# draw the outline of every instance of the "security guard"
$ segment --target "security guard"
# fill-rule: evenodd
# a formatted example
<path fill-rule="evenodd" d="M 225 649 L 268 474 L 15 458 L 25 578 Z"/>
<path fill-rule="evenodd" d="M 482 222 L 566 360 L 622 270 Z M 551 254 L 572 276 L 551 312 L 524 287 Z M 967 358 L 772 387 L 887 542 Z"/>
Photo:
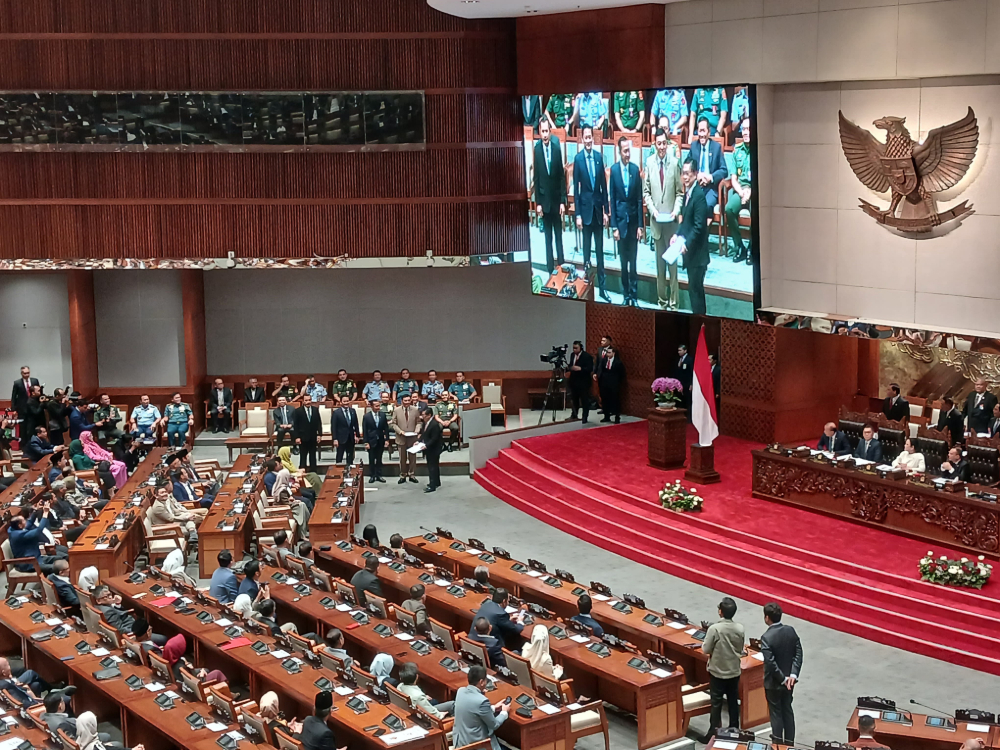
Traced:
<path fill-rule="evenodd" d="M 628 92 L 615 92 L 613 100 L 613 109 L 615 116 L 617 129 L 627 132 L 638 132 L 643 126 L 645 118 L 645 112 L 644 95 L 642 91 L 630 91 Z"/>
<path fill-rule="evenodd" d="M 545 113 L 553 128 L 566 128 L 567 122 L 573 111 L 573 100 L 574 98 L 572 94 L 553 94 L 549 99 L 546 108 Z"/>
<path fill-rule="evenodd" d="M 411 377 L 410 372 L 407 368 L 402 368 L 400 375 L 400 379 L 396 381 L 393 387 L 393 394 L 396 404 L 400 404 L 404 395 L 411 395 L 419 391 L 419 385 L 417 381 Z"/>
<path fill-rule="evenodd" d="M 99 407 L 94 414 L 94 423 L 97 438 L 109 445 L 117 442 L 124 433 L 119 427 L 119 423 L 124 419 L 119 409 L 111 404 L 110 394 L 101 394 Z"/>
<path fill-rule="evenodd" d="M 464 372 L 458 371 L 454 382 L 449 386 L 448 390 L 458 403 L 467 403 L 476 395 L 476 391 L 473 385 L 465 379 Z"/>
<path fill-rule="evenodd" d="M 696 123 L 703 118 L 707 120 L 711 130 L 717 135 L 721 135 L 728 115 L 729 107 L 727 96 L 724 88 L 719 87 L 711 88 L 698 88 L 693 95 L 689 125 L 689 137 L 693 143 L 696 133 Z"/>
<path fill-rule="evenodd" d="M 348 396 L 353 401 L 357 399 L 358 390 L 354 381 L 348 378 L 346 370 L 340 369 L 338 372 L 338 378 L 333 384 L 331 388 L 330 394 L 335 402 L 339 403 L 343 396 Z"/>
<path fill-rule="evenodd" d="M 173 394 L 171 403 L 167 404 L 164 410 L 164 418 L 166 425 L 167 444 L 172 447 L 180 447 L 184 445 L 189 428 L 193 425 L 193 411 L 188 403 L 183 403 L 181 393 L 177 392 Z"/>
<path fill-rule="evenodd" d="M 731 187 L 725 207 L 725 218 L 728 235 L 734 241 L 734 262 L 742 262 L 751 263 L 751 251 L 744 242 L 739 226 L 739 218 L 742 207 L 750 211 L 751 190 L 750 119 L 743 119 L 741 126 L 742 141 L 733 150 L 734 171 L 731 180 Z"/>
<path fill-rule="evenodd" d="M 447 445 L 447 449 L 450 453 L 454 447 L 460 446 L 461 430 L 458 405 L 454 402 L 451 392 L 445 391 L 440 394 L 438 402 L 434 405 L 435 419 L 440 423 L 442 427 L 451 430 Z"/>

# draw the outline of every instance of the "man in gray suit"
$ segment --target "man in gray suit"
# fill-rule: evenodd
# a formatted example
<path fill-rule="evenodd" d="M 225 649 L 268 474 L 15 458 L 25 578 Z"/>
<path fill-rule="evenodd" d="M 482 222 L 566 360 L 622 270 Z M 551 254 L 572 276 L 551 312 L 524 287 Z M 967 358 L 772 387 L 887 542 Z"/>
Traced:
<path fill-rule="evenodd" d="M 454 704 L 454 714 L 453 743 L 455 747 L 461 747 L 487 739 L 491 742 L 492 750 L 501 750 L 494 733 L 508 717 L 505 701 L 491 705 L 483 692 L 487 683 L 487 673 L 485 667 L 475 664 L 469 668 L 468 679 L 469 684 L 458 690 Z"/>
<path fill-rule="evenodd" d="M 649 226 L 652 237 L 657 273 L 657 293 L 659 307 L 676 311 L 679 303 L 679 285 L 676 261 L 668 266 L 663 255 L 677 227 L 676 220 L 681 211 L 684 189 L 680 177 L 680 162 L 676 147 L 670 143 L 666 132 L 658 128 L 654 139 L 655 153 L 647 157 L 643 185 L 643 199 L 649 214 Z M 669 267 L 669 291 L 666 277 Z"/>

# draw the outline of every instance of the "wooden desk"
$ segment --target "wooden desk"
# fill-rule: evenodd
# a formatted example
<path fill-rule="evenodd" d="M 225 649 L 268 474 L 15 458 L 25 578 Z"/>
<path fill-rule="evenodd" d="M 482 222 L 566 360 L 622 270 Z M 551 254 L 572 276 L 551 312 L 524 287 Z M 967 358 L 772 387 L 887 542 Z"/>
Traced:
<path fill-rule="evenodd" d="M 362 469 L 357 466 L 347 467 L 334 465 L 328 468 L 321 491 L 317 496 L 309 522 L 309 539 L 316 548 L 321 544 L 329 544 L 348 539 L 353 532 L 356 524 L 360 522 L 360 507 L 364 500 L 364 478 Z"/>
<path fill-rule="evenodd" d="M 452 548 L 453 541 L 442 538 L 434 542 L 419 536 L 404 540 L 405 549 L 418 558 L 452 570 L 460 578 L 472 577 L 475 566 L 484 565 L 490 570 L 490 582 L 496 586 L 502 586 L 521 599 L 541 604 L 563 618 L 570 618 L 578 614 L 577 600 L 582 593 L 588 593 L 593 599 L 592 616 L 601 623 L 606 632 L 622 637 L 644 650 L 648 649 L 665 655 L 677 662 L 692 685 L 708 682 L 707 664 L 709 658 L 700 650 L 701 643 L 690 635 L 700 626 L 673 621 L 662 612 L 633 608 L 629 614 L 612 608 L 619 599 L 607 597 L 592 590 L 584 584 L 563 582 L 558 588 L 544 583 L 542 577 L 512 570 L 514 565 L 527 565 L 515 560 L 496 559 L 492 562 L 466 550 Z M 767 723 L 769 717 L 763 686 L 763 663 L 761 655 L 749 648 L 747 655 L 743 658 L 740 685 L 741 707 L 741 727 L 752 727 Z M 659 617 L 664 623 L 658 626 L 645 622 L 642 618 L 651 613 Z"/>
<path fill-rule="evenodd" d="M 237 436 L 226 438 L 225 443 L 228 453 L 229 463 L 233 464 L 233 451 L 238 450 L 241 456 L 244 450 L 259 452 L 265 452 L 270 444 L 272 435 L 266 436 Z"/>
<path fill-rule="evenodd" d="M 130 605 L 144 611 L 154 631 L 165 635 L 180 632 L 193 642 L 195 663 L 208 669 L 220 668 L 230 679 L 248 684 L 253 697 L 257 699 L 266 691 L 275 690 L 287 714 L 302 717 L 312 713 L 317 688 L 314 684 L 321 676 L 339 685 L 336 674 L 322 668 L 316 670 L 305 664 L 299 674 L 289 674 L 281 665 L 281 661 L 269 655 L 259 655 L 248 645 L 226 650 L 221 648 L 230 641 L 219 624 L 201 622 L 193 615 L 179 615 L 172 606 L 158 607 L 151 604 L 155 597 L 149 590 L 158 581 L 150 578 L 140 584 L 130 584 L 124 576 L 105 581 L 115 591 L 130 601 Z M 368 702 L 369 712 L 357 716 L 346 704 L 350 696 L 334 695 L 334 709 L 329 719 L 341 743 L 354 744 L 384 750 L 387 744 L 363 731 L 365 726 L 380 725 L 389 712 L 398 715 L 407 727 L 414 725 L 399 708 Z M 393 746 L 414 750 L 439 750 L 444 738 L 435 729 L 419 739 Z M 227 616 L 221 608 L 194 602 L 197 611 L 209 611 L 216 619 Z M 246 634 L 251 643 L 260 640 L 276 650 L 276 640 L 268 635 Z"/>
<path fill-rule="evenodd" d="M 162 468 L 161 459 L 165 454 L 174 450 L 167 448 L 153 448 L 125 484 L 72 546 L 69 553 L 70 579 L 76 581 L 82 569 L 89 566 L 97 566 L 101 580 L 125 573 L 131 566 L 145 544 L 143 521 L 146 511 L 151 503 L 148 482 L 151 476 Z M 131 506 L 136 509 L 136 517 L 128 529 L 114 529 L 117 515 Z M 103 536 L 118 535 L 118 544 L 111 546 L 97 543 L 97 539 Z M 141 491 L 143 500 L 133 500 L 132 495 Z"/>
<path fill-rule="evenodd" d="M 253 522 L 248 520 L 254 509 L 256 501 L 255 495 L 239 494 L 245 482 L 249 479 L 257 490 L 262 482 L 262 468 L 257 457 L 246 454 L 239 456 L 229 471 L 198 531 L 198 546 L 199 574 L 201 578 L 209 578 L 217 566 L 217 554 L 225 548 L 232 552 L 234 561 L 240 561 L 249 548 L 253 532 Z M 232 515 L 226 515 L 234 509 L 237 500 L 241 501 L 243 510 Z"/>
<path fill-rule="evenodd" d="M 911 723 L 905 724 L 881 720 L 881 712 L 873 711 L 880 716 L 875 717 L 875 739 L 892 748 L 905 748 L 905 750 L 955 750 L 966 740 L 981 737 L 988 748 L 1000 747 L 1000 727 L 989 726 L 987 732 L 969 731 L 967 722 L 955 722 L 956 728 L 951 730 L 940 727 L 926 726 L 927 715 L 900 711 L 911 719 Z M 855 708 L 847 727 L 849 742 L 859 738 L 858 725 L 859 711 L 869 710 Z"/>
<path fill-rule="evenodd" d="M 966 497 L 964 492 L 947 492 L 914 481 L 882 479 L 872 472 L 833 466 L 821 460 L 791 457 L 764 450 L 754 450 L 753 455 L 753 496 L 799 506 L 895 532 L 961 548 L 996 558 L 1000 555 L 1000 508 L 997 504 Z M 974 491 L 989 489 L 968 485 Z"/>

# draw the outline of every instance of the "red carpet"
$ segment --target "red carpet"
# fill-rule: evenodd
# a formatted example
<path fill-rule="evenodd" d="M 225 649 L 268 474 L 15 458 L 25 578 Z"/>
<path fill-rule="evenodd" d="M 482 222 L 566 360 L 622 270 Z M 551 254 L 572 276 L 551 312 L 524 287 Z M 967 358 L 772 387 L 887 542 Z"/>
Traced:
<path fill-rule="evenodd" d="M 846 521 L 751 497 L 751 443 L 722 436 L 715 442 L 716 467 L 724 481 L 698 489 L 706 499 L 703 513 L 679 514 L 659 508 L 657 493 L 664 483 L 682 477 L 683 470 L 667 472 L 646 466 L 646 422 L 519 440 L 475 476 L 478 482 L 499 498 L 541 520 L 596 545 L 677 576 L 760 603 L 776 599 L 793 615 L 876 641 L 1000 675 L 1000 637 L 996 636 L 995 617 L 999 587 L 992 583 L 979 592 L 936 586 L 919 581 L 916 563 L 927 551 L 961 557 L 967 554 Z"/>

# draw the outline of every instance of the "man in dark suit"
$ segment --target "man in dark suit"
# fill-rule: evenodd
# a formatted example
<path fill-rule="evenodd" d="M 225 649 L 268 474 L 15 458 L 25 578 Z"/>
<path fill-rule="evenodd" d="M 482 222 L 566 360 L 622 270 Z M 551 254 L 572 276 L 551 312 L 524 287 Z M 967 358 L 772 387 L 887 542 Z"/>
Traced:
<path fill-rule="evenodd" d="M 333 732 L 327 721 L 333 704 L 333 694 L 328 691 L 322 691 L 316 694 L 314 704 L 314 714 L 305 718 L 301 725 L 301 729 L 295 737 L 302 743 L 304 750 L 337 750 L 337 742 Z"/>
<path fill-rule="evenodd" d="M 993 409 L 993 415 L 989 423 L 988 428 L 989 437 L 994 438 L 1000 435 L 1000 404 L 996 404 Z"/>
<path fill-rule="evenodd" d="M 508 590 L 498 587 L 493 593 L 490 600 L 484 601 L 475 616 L 484 618 L 490 623 L 492 636 L 498 639 L 509 649 L 521 649 L 523 626 L 520 613 L 517 622 L 512 621 L 506 610 L 509 598 Z"/>
<path fill-rule="evenodd" d="M 346 465 L 351 465 L 354 459 L 356 442 L 361 438 L 356 411 L 351 405 L 349 397 L 345 396 L 341 400 L 340 407 L 334 410 L 331 419 L 331 432 L 333 444 L 336 449 L 336 462 L 340 463 L 343 458 Z"/>
<path fill-rule="evenodd" d="M 820 439 L 817 448 L 821 451 L 828 451 L 838 456 L 851 453 L 850 441 L 845 433 L 837 428 L 837 424 L 833 422 L 829 422 L 824 427 L 824 432 Z"/>
<path fill-rule="evenodd" d="M 572 409 L 571 419 L 576 420 L 578 416 L 578 412 L 581 407 L 583 413 L 582 422 L 587 424 L 590 405 L 591 375 L 593 368 L 593 357 L 583 349 L 582 341 L 576 340 L 573 344 L 573 348 L 569 358 L 568 368 L 569 374 L 569 388 L 571 397 Z"/>
<path fill-rule="evenodd" d="M 880 441 L 874 438 L 874 430 L 870 425 L 866 425 L 863 429 L 862 437 L 859 441 L 854 453 L 854 457 L 878 463 L 882 462 L 882 447 Z"/>
<path fill-rule="evenodd" d="M 983 379 L 977 379 L 974 386 L 975 390 L 967 396 L 963 410 L 963 414 L 967 417 L 969 431 L 976 434 L 988 432 L 989 427 L 989 420 L 998 401 L 997 397 L 987 390 L 987 382 Z"/>
<path fill-rule="evenodd" d="M 704 189 L 708 215 L 712 213 L 718 201 L 719 183 L 728 176 L 728 171 L 720 143 L 710 138 L 710 127 L 707 119 L 703 118 L 698 121 L 697 128 L 697 137 L 690 147 L 689 157 L 695 164 L 697 183 Z"/>
<path fill-rule="evenodd" d="M 35 433 L 25 445 L 22 449 L 23 456 L 32 460 L 36 461 L 46 455 L 50 455 L 54 453 L 57 448 L 49 442 L 47 429 L 40 425 L 35 428 Z M 57 446 L 61 449 L 64 446 Z"/>
<path fill-rule="evenodd" d="M 801 642 L 794 628 L 781 623 L 782 611 L 778 603 L 770 603 L 764 606 L 764 620 L 768 628 L 761 638 L 764 667 L 764 686 L 772 730 L 772 742 L 789 745 L 794 743 L 795 727 L 792 705 L 792 693 L 801 671 L 803 656 Z"/>
<path fill-rule="evenodd" d="M 20 419 L 24 419 L 26 414 L 27 403 L 31 393 L 31 387 L 39 385 L 38 379 L 30 376 L 30 367 L 24 366 L 20 369 L 21 379 L 14 381 L 11 399 L 12 408 L 16 411 Z"/>
<path fill-rule="evenodd" d="M 952 446 L 949 451 L 947 460 L 941 464 L 940 471 L 940 476 L 947 479 L 952 479 L 964 482 L 969 482 L 971 470 L 967 460 L 963 458 L 960 446 Z"/>
<path fill-rule="evenodd" d="M 280 449 L 286 442 L 295 441 L 294 420 L 295 408 L 288 405 L 286 397 L 282 395 L 277 398 L 277 406 L 272 412 L 272 419 L 277 446 Z"/>
<path fill-rule="evenodd" d="M 582 138 L 584 147 L 575 157 L 573 170 L 576 222 L 577 228 L 582 231 L 582 237 L 585 269 L 589 269 L 592 242 L 596 251 L 597 275 L 597 285 L 600 297 L 607 302 L 611 301 L 605 290 L 606 281 L 603 248 L 603 229 L 608 223 L 608 202 L 606 177 L 602 156 L 598 150 L 594 148 L 593 128 L 589 125 L 582 128 Z"/>
<path fill-rule="evenodd" d="M 68 576 L 70 567 L 68 561 L 59 559 L 53 563 L 53 572 L 47 577 L 55 589 L 60 606 L 76 615 L 81 616 L 79 599 L 72 583 Z"/>
<path fill-rule="evenodd" d="M 483 645 L 486 650 L 489 661 L 489 667 L 495 669 L 499 666 L 508 666 L 503 652 L 503 645 L 499 639 L 490 635 L 491 625 L 485 617 L 477 616 L 474 620 L 473 626 L 468 635 L 469 640 Z"/>
<path fill-rule="evenodd" d="M 263 403 L 267 401 L 267 396 L 264 388 L 258 384 L 258 379 L 255 377 L 250 377 L 247 385 L 244 389 L 244 403 Z"/>
<path fill-rule="evenodd" d="M 365 567 L 355 573 L 350 582 L 355 588 L 358 594 L 359 600 L 358 604 L 362 606 L 367 606 L 366 593 L 369 592 L 380 597 L 383 595 L 377 573 L 380 564 L 377 556 L 373 555 L 365 559 Z"/>
<path fill-rule="evenodd" d="M 637 298 L 637 275 L 636 262 L 638 241 L 644 237 L 642 206 L 643 198 L 639 167 L 630 161 L 632 141 L 623 135 L 618 142 L 620 161 L 611 167 L 609 191 L 610 224 L 613 229 L 613 235 L 618 244 L 621 261 L 622 290 L 626 306 L 638 307 Z"/>
<path fill-rule="evenodd" d="M 909 404 L 901 395 L 901 391 L 898 384 L 892 383 L 889 387 L 889 392 L 883 402 L 882 413 L 890 420 L 897 421 L 901 421 L 909 417 Z"/>
<path fill-rule="evenodd" d="M 683 389 L 681 399 L 682 407 L 687 410 L 688 416 L 688 421 L 690 421 L 691 398 L 691 388 L 693 380 L 693 357 L 689 352 L 686 344 L 680 343 L 677 350 L 678 358 L 677 362 L 674 368 L 673 377 L 681 383 Z"/>
<path fill-rule="evenodd" d="M 427 464 L 429 479 L 428 486 L 424 489 L 425 493 L 434 492 L 440 485 L 440 470 L 439 465 L 440 455 L 443 449 L 443 435 L 441 423 L 434 419 L 433 410 L 428 407 L 421 412 L 421 418 L 423 425 L 420 439 L 425 445 L 424 453 Z"/>
<path fill-rule="evenodd" d="M 604 414 L 601 422 L 610 422 L 613 415 L 615 423 L 620 423 L 621 406 L 620 399 L 620 391 L 625 379 L 625 369 L 617 348 L 612 345 L 609 349 L 597 374 L 598 387 Z"/>
<path fill-rule="evenodd" d="M 691 309 L 694 314 L 706 314 L 706 305 L 704 280 L 710 260 L 709 255 L 707 222 L 709 217 L 709 207 L 707 203 L 708 191 L 699 183 L 697 161 L 690 157 L 682 165 L 681 178 L 685 191 L 682 208 L 682 221 L 676 233 L 684 242 L 682 253 L 688 277 L 688 290 Z"/>
<path fill-rule="evenodd" d="M 214 434 L 221 430 L 228 433 L 232 424 L 232 408 L 233 396 L 230 388 L 225 387 L 221 378 L 216 378 L 209 396 L 209 414 Z"/>
<path fill-rule="evenodd" d="M 719 413 L 721 389 L 721 369 L 715 354 L 709 354 L 709 358 L 711 367 L 711 374 L 713 386 L 713 391 L 716 403 L 717 413 Z"/>
<path fill-rule="evenodd" d="M 363 421 L 363 437 L 368 455 L 370 467 L 370 474 L 369 483 L 380 482 L 385 482 L 383 475 L 383 452 L 388 447 L 389 433 L 388 420 L 381 412 L 381 400 L 372 399 L 370 411 L 365 414 Z"/>
<path fill-rule="evenodd" d="M 561 147 L 558 138 L 551 136 L 550 125 L 544 118 L 539 124 L 540 139 L 534 145 L 533 166 L 534 192 L 536 211 L 542 222 L 546 248 L 546 265 L 550 274 L 555 268 L 552 244 L 554 235 L 556 250 L 556 260 L 560 266 L 564 261 L 562 241 L 562 219 L 567 204 L 566 183 Z"/>
<path fill-rule="evenodd" d="M 950 441 L 951 445 L 964 443 L 964 435 L 965 429 L 963 415 L 955 406 L 953 400 L 946 396 L 943 400 L 943 406 L 940 411 L 938 422 L 936 427 L 938 431 L 943 431 L 947 428 L 950 435 Z"/>
<path fill-rule="evenodd" d="M 306 394 L 302 396 L 302 405 L 294 411 L 293 426 L 296 436 L 295 441 L 300 449 L 300 468 L 313 472 L 317 472 L 317 443 L 322 430 L 321 421 L 318 408 L 312 404 L 310 395 Z"/>

